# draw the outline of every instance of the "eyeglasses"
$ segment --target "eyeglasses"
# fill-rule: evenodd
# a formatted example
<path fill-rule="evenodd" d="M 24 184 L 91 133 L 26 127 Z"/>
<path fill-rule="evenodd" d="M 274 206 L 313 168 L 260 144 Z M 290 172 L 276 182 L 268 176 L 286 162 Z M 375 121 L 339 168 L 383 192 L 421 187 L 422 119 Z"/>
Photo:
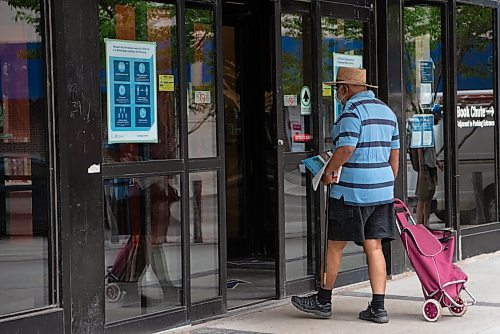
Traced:
<path fill-rule="evenodd" d="M 344 84 L 335 84 L 333 85 L 330 86 L 335 90 L 337 90 L 342 86 L 347 86 Z"/>

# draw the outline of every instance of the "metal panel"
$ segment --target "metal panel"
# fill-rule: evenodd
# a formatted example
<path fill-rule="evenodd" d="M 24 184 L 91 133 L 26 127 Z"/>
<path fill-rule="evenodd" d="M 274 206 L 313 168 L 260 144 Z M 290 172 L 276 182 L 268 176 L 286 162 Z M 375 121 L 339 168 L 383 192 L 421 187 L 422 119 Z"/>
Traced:
<path fill-rule="evenodd" d="M 129 176 L 143 176 L 165 174 L 165 173 L 172 174 L 181 173 L 184 168 L 184 162 L 180 160 L 159 161 L 151 160 L 152 161 L 135 162 L 131 162 L 108 164 L 102 166 L 102 177 L 107 178 Z"/>
<path fill-rule="evenodd" d="M 316 277 L 309 277 L 303 279 L 291 281 L 286 282 L 285 288 L 286 296 L 290 296 L 303 293 L 307 291 L 312 291 L 316 289 L 316 284 L 317 280 Z"/>
<path fill-rule="evenodd" d="M 335 288 L 352 284 L 368 280 L 368 269 L 365 265 L 365 267 L 362 267 L 347 271 L 342 272 L 338 274 L 334 287 Z"/>
<path fill-rule="evenodd" d="M 181 116 L 181 155 L 186 162 L 189 152 L 188 139 L 187 92 L 187 65 L 183 61 L 187 59 L 186 34 L 186 9 L 184 0 L 177 0 L 177 26 L 178 50 L 179 64 L 183 64 L 179 68 L 179 85 L 180 89 L 179 96 L 179 108 Z M 187 163 L 184 166 L 184 172 L 182 176 L 182 195 L 181 197 L 185 199 L 182 205 L 182 264 L 183 282 L 184 292 L 183 290 L 184 303 L 187 308 L 187 317 L 189 320 L 190 314 L 191 299 L 190 260 L 190 218 L 189 214 L 190 210 L 189 191 L 189 169 Z"/>
<path fill-rule="evenodd" d="M 403 82 L 402 59 L 403 27 L 402 23 L 403 15 L 403 9 L 401 1 L 397 0 L 384 0 L 377 3 L 377 15 L 378 31 L 377 41 L 378 47 L 377 54 L 379 70 L 379 97 L 388 104 L 396 114 L 398 121 L 400 134 L 404 134 L 406 121 L 403 105 Z M 387 260 L 388 268 L 388 274 L 394 274 L 406 271 L 407 267 L 405 263 L 404 250 L 400 242 L 391 242 L 390 246 L 384 244 L 383 249 Z M 400 198 L 406 200 L 406 161 L 404 153 L 400 153 L 399 172 L 395 182 L 395 196 Z M 403 149 L 406 144 L 406 140 L 405 136 L 400 136 L 400 145 Z"/>
<path fill-rule="evenodd" d="M 226 312 L 226 304 L 223 298 L 218 298 L 214 299 L 201 302 L 193 303 L 191 307 L 191 322 L 195 322 L 212 317 L 220 314 Z"/>
<path fill-rule="evenodd" d="M 346 3 L 326 3 L 322 2 L 319 3 L 321 14 L 325 16 L 336 17 L 340 18 L 349 19 L 349 18 L 359 20 L 368 21 L 373 13 L 374 7 L 370 6 L 370 7 L 361 6 L 357 7 Z"/>
<path fill-rule="evenodd" d="M 50 310 L 33 313 L 31 313 L 24 316 L 10 318 L 0 322 L 0 333 L 28 333 L 47 334 L 60 333 L 64 332 L 64 319 L 63 310 L 59 308 Z"/>
<path fill-rule="evenodd" d="M 57 65 L 55 80 L 56 104 L 56 118 L 59 130 L 57 139 L 60 182 L 60 222 L 62 273 L 62 297 L 66 332 L 88 332 L 97 333 L 102 332 L 104 321 L 104 251 L 102 215 L 103 217 L 101 178 L 101 173 L 90 174 L 86 171 L 92 164 L 101 164 L 101 129 L 99 47 L 99 41 L 97 1 L 93 0 L 85 2 L 74 0 L 54 3 L 54 53 L 56 57 Z"/>
<path fill-rule="evenodd" d="M 214 305 L 211 309 L 214 311 L 218 310 L 219 314 L 227 312 L 227 261 L 226 244 L 227 240 L 225 215 L 226 205 L 225 151 L 224 114 L 224 95 L 223 80 L 224 66 L 222 37 L 223 39 L 222 14 L 222 0 L 216 0 L 217 5 L 215 9 L 216 18 L 215 23 L 216 52 L 217 104 L 217 128 L 219 160 L 217 162 L 220 167 L 218 174 L 218 208 L 219 226 L 218 230 L 219 234 L 219 294 L 223 298 L 219 301 L 220 305 Z"/>
<path fill-rule="evenodd" d="M 104 333 L 109 334 L 123 334 L 150 333 L 168 329 L 188 324 L 188 320 L 186 316 L 187 312 L 183 307 L 179 309 L 173 310 L 167 313 L 157 313 L 149 315 L 148 317 L 143 319 L 139 318 L 132 319 L 118 323 L 105 326 Z M 94 334 L 98 332 L 90 332 Z M 83 332 L 88 334 L 88 331 Z"/>
<path fill-rule="evenodd" d="M 486 7 L 494 8 L 498 8 L 498 1 L 494 0 L 459 0 L 461 1 L 457 1 L 457 3 L 462 4 L 476 5 Z"/>
<path fill-rule="evenodd" d="M 494 46 L 493 50 L 494 56 L 494 88 L 495 92 L 494 97 L 494 106 L 495 110 L 499 110 L 500 105 L 499 78 L 500 71 L 499 52 L 498 47 L 499 49 L 500 27 L 500 10 L 497 8 L 494 12 L 494 38 L 493 36 Z M 495 165 L 496 203 L 496 221 L 500 221 L 500 197 L 499 199 L 500 191 L 500 130 L 498 113 L 495 113 L 494 118 L 495 123 L 494 138 Z"/>
<path fill-rule="evenodd" d="M 494 223 L 490 224 L 464 229 L 461 233 L 461 255 L 462 259 L 468 258 L 474 256 L 481 254 L 494 252 L 500 250 L 500 223 Z"/>
<path fill-rule="evenodd" d="M 457 240 L 455 250 L 455 259 L 461 260 L 460 251 L 461 247 L 460 228 L 459 188 L 458 161 L 458 146 L 456 126 L 456 113 L 450 113 L 445 121 L 445 126 L 449 130 L 444 133 L 444 140 L 445 144 L 448 149 L 445 153 L 445 160 L 449 166 L 445 170 L 445 193 L 449 220 L 452 225 L 451 227 L 457 230 Z M 445 82 L 444 88 L 447 88 L 447 96 L 446 103 L 448 110 L 456 110 L 457 104 L 456 100 L 457 84 L 457 80 L 456 76 L 457 72 L 456 53 L 457 49 L 455 32 L 456 28 L 456 1 L 454 0 L 449 2 L 447 9 L 447 15 L 445 35 L 445 43 L 447 43 L 444 49 L 443 65 L 448 69 L 447 81 L 448 83 L 447 87 Z"/>
<path fill-rule="evenodd" d="M 276 292 L 278 298 L 283 298 L 285 295 L 286 269 L 285 252 L 285 228 L 283 188 L 284 190 L 284 165 L 282 157 L 284 150 L 283 146 L 278 144 L 279 139 L 283 141 L 286 136 L 283 132 L 283 117 L 281 111 L 283 107 L 283 102 L 281 98 L 282 94 L 282 87 L 281 38 L 281 1 L 274 1 L 274 44 L 273 67 L 275 70 L 274 93 L 273 100 L 275 101 L 274 110 L 276 129 L 276 136 L 272 138 L 276 143 L 276 161 L 275 178 L 277 193 L 277 205 L 276 210 L 278 210 L 277 233 L 277 261 L 276 266 L 277 270 L 276 277 Z"/>

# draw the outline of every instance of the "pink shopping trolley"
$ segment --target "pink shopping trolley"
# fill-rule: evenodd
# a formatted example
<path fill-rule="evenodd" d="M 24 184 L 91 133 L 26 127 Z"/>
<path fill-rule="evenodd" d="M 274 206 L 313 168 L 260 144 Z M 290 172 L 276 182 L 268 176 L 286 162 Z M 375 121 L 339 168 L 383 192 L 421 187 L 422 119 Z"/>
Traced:
<path fill-rule="evenodd" d="M 441 316 L 443 308 L 447 307 L 453 316 L 461 316 L 465 314 L 467 307 L 476 304 L 475 299 L 465 286 L 468 278 L 466 274 L 452 262 L 454 250 L 454 232 L 449 229 L 436 230 L 422 225 L 417 225 L 413 219 L 406 205 L 400 199 L 395 199 L 394 203 L 397 219 L 398 230 L 409 259 L 422 285 L 425 301 L 422 308 L 422 312 L 425 319 L 432 322 L 437 321 Z M 470 297 L 470 301 L 461 297 L 462 290 Z"/>

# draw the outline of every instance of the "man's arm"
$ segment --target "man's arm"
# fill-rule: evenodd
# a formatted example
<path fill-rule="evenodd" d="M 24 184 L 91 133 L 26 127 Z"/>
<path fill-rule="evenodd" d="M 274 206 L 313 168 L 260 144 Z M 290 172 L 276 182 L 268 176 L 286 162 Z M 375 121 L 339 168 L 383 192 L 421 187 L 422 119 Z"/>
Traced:
<path fill-rule="evenodd" d="M 399 149 L 391 149 L 389 160 L 389 163 L 392 169 L 394 176 L 395 179 L 396 177 L 398 172 L 399 162 Z"/>
<path fill-rule="evenodd" d="M 323 179 L 324 183 L 332 183 L 335 181 L 333 177 L 333 172 L 338 171 L 340 167 L 350 159 L 356 147 L 350 146 L 341 146 L 336 149 L 329 163 L 325 169 Z"/>

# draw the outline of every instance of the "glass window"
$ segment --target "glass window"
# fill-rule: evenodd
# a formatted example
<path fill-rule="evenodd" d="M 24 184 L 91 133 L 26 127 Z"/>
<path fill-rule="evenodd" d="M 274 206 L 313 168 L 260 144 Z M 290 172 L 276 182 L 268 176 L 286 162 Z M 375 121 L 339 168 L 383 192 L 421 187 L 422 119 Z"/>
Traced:
<path fill-rule="evenodd" d="M 286 280 L 289 281 L 311 275 L 315 275 L 315 249 L 314 245 L 315 235 L 314 227 L 312 224 L 312 220 L 308 218 L 312 215 L 307 205 L 307 200 L 311 187 L 310 180 L 308 183 L 306 178 L 310 178 L 309 173 L 302 173 L 295 163 L 285 165 L 284 181 L 285 243 L 286 271 Z"/>
<path fill-rule="evenodd" d="M 322 82 L 334 81 L 334 67 L 339 65 L 334 63 L 334 59 L 342 55 L 354 56 L 362 65 L 363 61 L 362 55 L 364 51 L 363 36 L 363 22 L 329 17 L 321 17 L 322 46 Z M 325 140 L 324 146 L 324 150 L 331 149 L 333 142 L 331 135 L 331 129 L 335 119 L 335 115 L 341 112 L 341 108 L 335 99 L 336 91 L 327 85 L 323 84 L 320 100 L 320 106 L 324 119 L 324 127 L 323 132 Z"/>
<path fill-rule="evenodd" d="M 459 191 L 459 202 L 458 206 L 461 214 L 460 222 L 462 226 L 476 225 L 496 220 L 495 150 L 494 135 L 496 118 L 494 107 L 495 100 L 494 67 L 494 14 L 493 9 L 469 5 L 457 5 L 456 27 L 457 51 L 456 59 L 457 65 L 457 109 L 456 120 L 458 157 Z"/>
<path fill-rule="evenodd" d="M 108 179 L 104 181 L 104 200 L 105 262 L 106 268 L 105 291 L 105 317 L 107 323 L 145 314 L 151 313 L 181 305 L 182 276 L 181 233 L 180 176 L 170 176 L 138 177 Z"/>
<path fill-rule="evenodd" d="M 101 103 L 103 110 L 103 163 L 153 160 L 176 159 L 180 158 L 179 121 L 179 114 L 177 109 L 178 87 L 176 21 L 176 6 L 172 5 L 152 2 L 139 2 L 135 1 L 123 2 L 119 4 L 99 1 L 99 29 L 101 48 Z M 112 111 L 107 111 L 106 64 L 106 50 L 104 42 L 104 38 L 123 40 L 156 42 L 156 72 L 157 116 L 158 143 L 130 143 L 108 144 L 107 113 Z M 132 116 L 140 117 L 132 111 L 128 126 L 139 124 L 138 118 Z M 127 130 L 127 125 L 122 128 Z"/>
<path fill-rule="evenodd" d="M 405 86 L 404 94 L 406 111 L 407 127 L 406 135 L 408 145 L 406 149 L 407 183 L 408 204 L 411 210 L 416 212 L 415 218 L 417 223 L 428 225 L 444 224 L 449 227 L 451 223 L 446 218 L 444 175 L 444 160 L 446 149 L 444 145 L 444 130 L 446 117 L 449 112 L 444 104 L 443 82 L 445 73 L 442 67 L 442 10 L 440 6 L 418 6 L 404 7 L 404 72 Z"/>
<path fill-rule="evenodd" d="M 213 157 L 217 156 L 216 102 L 216 64 L 214 24 L 214 14 L 212 10 L 192 9 L 186 9 L 186 18 L 187 57 L 188 105 L 188 128 L 189 158 L 200 158 Z"/>
<path fill-rule="evenodd" d="M 285 151 L 290 152 L 302 152 L 311 150 L 313 138 L 311 113 L 313 108 L 311 91 L 312 87 L 312 56 L 311 52 L 312 48 L 311 41 L 311 20 L 309 16 L 304 16 L 296 14 L 283 14 L 281 17 L 281 42 L 282 52 L 281 56 L 282 66 L 283 112 L 284 129 L 286 134 L 286 140 L 284 146 Z"/>
<path fill-rule="evenodd" d="M 48 133 L 47 119 L 48 115 L 45 87 L 45 50 L 43 40 L 43 25 L 40 13 L 41 1 L 34 1 L 27 5 L 0 0 L 0 283 L 0 315 L 46 306 L 53 302 L 51 293 L 53 289 L 51 267 L 49 208 L 49 175 L 48 170 L 49 158 L 47 149 Z"/>
<path fill-rule="evenodd" d="M 191 256 L 191 301 L 196 302 L 220 296 L 219 287 L 220 268 L 219 263 L 219 224 L 218 189 L 217 185 L 218 179 L 217 171 L 209 171 L 205 172 L 190 173 L 190 232 L 191 248 L 190 252 Z"/>

